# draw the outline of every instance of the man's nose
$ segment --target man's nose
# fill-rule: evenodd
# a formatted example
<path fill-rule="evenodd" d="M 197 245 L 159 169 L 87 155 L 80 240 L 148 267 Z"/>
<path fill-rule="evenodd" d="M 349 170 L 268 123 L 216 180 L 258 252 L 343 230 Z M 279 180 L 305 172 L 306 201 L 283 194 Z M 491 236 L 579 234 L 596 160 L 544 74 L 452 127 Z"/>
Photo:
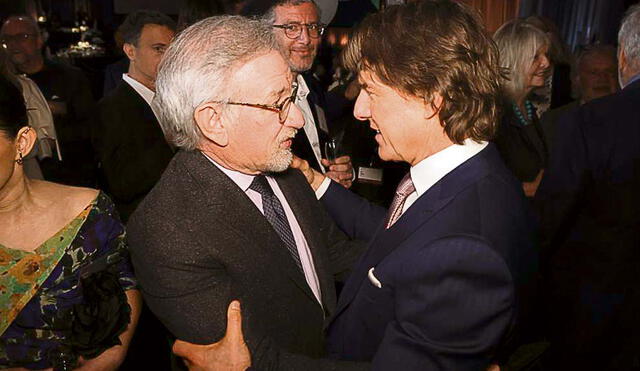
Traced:
<path fill-rule="evenodd" d="M 287 118 L 284 123 L 285 126 L 292 127 L 298 129 L 302 128 L 304 125 L 304 117 L 299 107 L 295 104 L 291 104 L 290 110 L 288 114 Z"/>

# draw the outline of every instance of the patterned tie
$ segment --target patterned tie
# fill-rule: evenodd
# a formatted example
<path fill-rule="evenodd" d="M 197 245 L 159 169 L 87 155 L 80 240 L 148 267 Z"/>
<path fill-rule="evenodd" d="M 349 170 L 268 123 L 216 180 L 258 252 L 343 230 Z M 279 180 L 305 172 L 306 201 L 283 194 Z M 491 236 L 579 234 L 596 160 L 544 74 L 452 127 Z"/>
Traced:
<path fill-rule="evenodd" d="M 403 206 L 407 197 L 416 190 L 412 182 L 411 178 L 410 173 L 407 173 L 401 181 L 397 187 L 396 192 L 391 204 L 387 218 L 386 229 L 390 228 L 400 217 L 402 213 Z"/>
<path fill-rule="evenodd" d="M 286 246 L 293 259 L 300 271 L 304 273 L 294 237 L 290 226 L 281 203 L 274 193 L 265 176 L 263 175 L 257 175 L 254 179 L 249 188 L 261 194 L 264 214 L 267 219 Z"/>

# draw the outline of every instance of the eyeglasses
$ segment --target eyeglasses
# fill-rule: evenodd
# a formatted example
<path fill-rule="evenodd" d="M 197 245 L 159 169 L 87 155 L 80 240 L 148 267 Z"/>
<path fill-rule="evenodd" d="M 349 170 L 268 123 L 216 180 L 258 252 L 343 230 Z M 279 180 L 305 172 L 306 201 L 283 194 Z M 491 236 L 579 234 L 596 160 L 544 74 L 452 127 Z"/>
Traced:
<path fill-rule="evenodd" d="M 291 39 L 297 39 L 301 34 L 303 28 L 306 28 L 310 38 L 319 38 L 324 32 L 326 27 L 322 24 L 318 23 L 307 24 L 301 23 L 289 23 L 287 24 L 277 25 L 273 25 L 274 28 L 278 28 L 283 29 L 286 36 Z"/>
<path fill-rule="evenodd" d="M 228 102 L 223 101 L 213 102 L 214 103 L 223 103 L 231 105 L 235 105 L 251 107 L 263 109 L 278 113 L 278 117 L 281 124 L 285 122 L 288 116 L 292 103 L 294 102 L 297 95 L 298 86 L 296 83 L 293 87 L 292 94 L 284 100 L 279 104 L 270 105 L 264 104 L 250 103 L 227 101 Z"/>
<path fill-rule="evenodd" d="M 36 34 L 22 33 L 21 34 L 9 35 L 4 35 L 0 38 L 0 42 L 3 46 L 4 45 L 11 43 L 24 41 L 28 40 L 33 39 L 37 36 Z"/>

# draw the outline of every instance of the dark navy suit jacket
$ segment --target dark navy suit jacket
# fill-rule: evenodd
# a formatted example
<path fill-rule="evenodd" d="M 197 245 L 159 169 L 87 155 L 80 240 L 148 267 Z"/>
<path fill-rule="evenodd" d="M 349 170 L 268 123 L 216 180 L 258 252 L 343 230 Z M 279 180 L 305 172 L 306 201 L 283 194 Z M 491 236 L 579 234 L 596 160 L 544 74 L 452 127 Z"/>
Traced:
<path fill-rule="evenodd" d="M 330 354 L 346 360 L 372 361 L 373 370 L 480 370 L 485 368 L 509 338 L 513 338 L 525 299 L 524 289 L 533 279 L 538 260 L 533 247 L 532 223 L 520 185 L 503 163 L 493 144 L 489 146 L 445 176 L 419 198 L 390 229 L 384 229 L 383 223 L 387 211 L 372 205 L 333 182 L 321 200 L 342 229 L 350 236 L 371 241 L 368 249 L 354 269 L 339 299 L 335 316 L 328 329 L 328 345 Z M 372 275 L 383 285 L 377 288 L 367 276 L 373 267 Z"/>

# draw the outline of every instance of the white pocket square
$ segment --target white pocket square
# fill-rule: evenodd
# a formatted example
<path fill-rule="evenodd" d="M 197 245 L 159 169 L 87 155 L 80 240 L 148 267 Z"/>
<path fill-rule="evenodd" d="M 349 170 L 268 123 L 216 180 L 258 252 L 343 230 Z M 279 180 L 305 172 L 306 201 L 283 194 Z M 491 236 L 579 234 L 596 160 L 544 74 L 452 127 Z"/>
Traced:
<path fill-rule="evenodd" d="M 375 277 L 373 273 L 375 269 L 375 268 L 372 267 L 368 272 L 368 278 L 373 285 L 379 288 L 382 288 L 382 283 Z"/>

